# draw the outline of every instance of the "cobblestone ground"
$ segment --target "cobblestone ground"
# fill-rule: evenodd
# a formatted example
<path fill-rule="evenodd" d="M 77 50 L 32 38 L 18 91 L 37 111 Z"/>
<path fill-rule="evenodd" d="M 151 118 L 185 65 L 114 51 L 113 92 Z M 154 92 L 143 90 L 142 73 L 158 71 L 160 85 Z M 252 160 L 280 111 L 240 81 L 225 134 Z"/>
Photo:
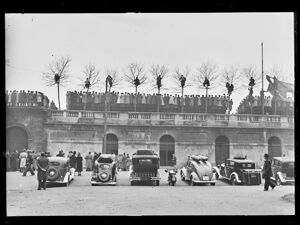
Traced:
<path fill-rule="evenodd" d="M 75 178 L 68 187 L 52 187 L 38 191 L 36 176 L 28 175 L 24 178 L 20 172 L 6 172 L 7 194 L 7 216 L 76 215 L 188 215 L 295 215 L 295 203 L 284 200 L 283 196 L 294 192 L 294 186 L 279 186 L 274 189 L 267 192 L 263 191 L 263 185 L 247 186 L 232 186 L 222 181 L 217 181 L 216 186 L 200 185 L 202 186 L 190 186 L 181 180 L 177 174 L 178 181 L 175 187 L 167 185 L 167 174 L 162 170 L 162 178 L 160 186 L 142 185 L 134 186 L 130 186 L 128 178 L 129 172 L 118 172 L 118 186 L 91 186 L 89 181 L 91 172 L 83 172 L 81 176 L 75 176 Z"/>

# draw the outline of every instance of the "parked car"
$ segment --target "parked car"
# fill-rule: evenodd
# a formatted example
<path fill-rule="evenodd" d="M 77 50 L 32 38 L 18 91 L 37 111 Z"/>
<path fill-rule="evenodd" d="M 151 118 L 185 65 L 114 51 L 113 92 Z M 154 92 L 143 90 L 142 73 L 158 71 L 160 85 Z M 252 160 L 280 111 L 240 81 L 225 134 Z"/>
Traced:
<path fill-rule="evenodd" d="M 48 184 L 53 183 L 58 183 L 65 184 L 67 187 L 74 178 L 75 172 L 75 169 L 74 168 L 70 168 L 69 159 L 70 158 L 60 157 L 48 157 L 49 161 L 49 168 L 47 172 L 47 179 L 46 183 Z"/>
<path fill-rule="evenodd" d="M 117 168 L 115 160 L 115 156 L 111 154 L 101 154 L 97 159 L 95 162 L 94 170 L 92 171 L 91 180 L 91 184 L 92 186 L 97 185 L 116 185 L 117 183 Z"/>
<path fill-rule="evenodd" d="M 159 156 L 152 150 L 138 150 L 137 152 L 133 154 L 132 159 L 132 164 L 130 167 L 129 172 L 130 170 L 130 175 L 129 180 L 132 186 L 135 182 L 140 182 L 145 181 L 154 182 L 156 186 L 159 186 L 161 177 L 159 172 L 160 160 Z"/>
<path fill-rule="evenodd" d="M 228 180 L 230 181 L 232 185 L 244 184 L 251 185 L 257 185 L 261 184 L 261 169 L 255 169 L 255 162 L 251 160 L 241 157 L 236 157 L 232 159 L 226 159 L 224 163 L 215 167 L 213 167 L 213 169 L 216 175 L 216 179 L 223 179 Z"/>
<path fill-rule="evenodd" d="M 216 181 L 212 170 L 212 167 L 209 161 L 208 162 L 208 157 L 200 155 L 191 155 L 193 156 L 189 156 L 186 164 L 180 171 L 181 179 L 184 181 L 189 181 L 191 186 L 200 183 L 208 183 L 213 186 L 214 186 Z"/>
<path fill-rule="evenodd" d="M 292 157 L 274 157 L 272 160 L 272 165 L 273 179 L 275 179 L 277 184 L 277 185 L 286 184 L 292 184 L 295 182 L 294 171 L 294 158 Z"/>

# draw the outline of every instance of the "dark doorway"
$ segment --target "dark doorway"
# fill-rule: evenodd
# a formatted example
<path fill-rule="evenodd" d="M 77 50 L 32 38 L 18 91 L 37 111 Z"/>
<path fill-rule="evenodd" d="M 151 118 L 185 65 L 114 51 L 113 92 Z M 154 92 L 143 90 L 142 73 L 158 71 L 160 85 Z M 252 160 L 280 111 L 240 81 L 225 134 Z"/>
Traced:
<path fill-rule="evenodd" d="M 281 142 L 279 138 L 275 136 L 274 136 L 270 138 L 269 137 L 268 144 L 268 150 L 269 158 L 272 159 L 274 157 L 278 157 L 282 156 Z"/>
<path fill-rule="evenodd" d="M 28 136 L 25 130 L 17 126 L 15 126 L 7 129 L 6 138 L 6 143 L 7 147 L 6 147 L 10 152 L 10 153 L 16 150 L 18 150 L 20 153 L 20 150 L 27 149 L 28 147 Z"/>
<path fill-rule="evenodd" d="M 216 138 L 215 143 L 215 161 L 216 165 L 218 165 L 225 162 L 225 159 L 229 158 L 230 154 L 230 152 L 229 139 L 225 136 L 220 136 Z"/>
<path fill-rule="evenodd" d="M 172 166 L 172 157 L 174 153 L 175 155 L 175 142 L 173 137 L 169 135 L 165 135 L 160 138 L 160 147 L 159 151 L 160 157 L 160 165 L 163 166 Z"/>
<path fill-rule="evenodd" d="M 109 154 L 113 154 L 118 155 L 118 139 L 116 135 L 112 134 L 107 134 L 106 147 L 106 152 L 104 153 Z"/>

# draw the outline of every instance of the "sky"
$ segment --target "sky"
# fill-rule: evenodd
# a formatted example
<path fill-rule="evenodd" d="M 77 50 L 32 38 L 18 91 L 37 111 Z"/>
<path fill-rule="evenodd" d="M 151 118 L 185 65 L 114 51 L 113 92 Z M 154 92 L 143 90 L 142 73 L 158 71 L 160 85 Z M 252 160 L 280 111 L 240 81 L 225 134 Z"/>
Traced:
<path fill-rule="evenodd" d="M 144 65 L 149 82 L 139 87 L 138 91 L 145 93 L 157 92 L 150 84 L 151 77 L 149 71 L 152 64 L 166 65 L 169 69 L 168 76 L 163 82 L 163 86 L 168 88 L 161 93 L 179 94 L 180 89 L 174 90 L 176 86 L 172 77 L 175 68 L 183 69 L 187 67 L 192 71 L 188 78 L 193 86 L 185 88 L 185 94 L 205 94 L 205 90 L 195 80 L 197 70 L 201 64 L 208 61 L 218 66 L 218 74 L 222 73 L 223 69 L 233 66 L 240 68 L 251 65 L 256 66 L 257 72 L 261 74 L 262 66 L 261 45 L 263 41 L 264 74 L 270 74 L 273 68 L 278 69 L 287 82 L 294 83 L 294 17 L 293 13 L 170 13 L 155 14 L 133 13 L 126 13 L 122 14 L 5 14 L 5 23 L 6 90 L 33 90 L 41 91 L 58 105 L 56 86 L 47 87 L 42 77 L 43 72 L 48 72 L 48 64 L 63 56 L 69 56 L 71 60 L 69 72 L 70 78 L 68 84 L 60 88 L 61 108 L 66 109 L 66 91 L 83 90 L 81 82 L 84 78 L 83 72 L 84 64 L 93 63 L 99 71 L 101 76 L 104 77 L 104 69 L 108 67 L 116 69 L 121 77 L 129 63 L 136 62 Z M 234 113 L 243 98 L 248 94 L 247 87 L 235 89 L 232 94 Z M 125 80 L 114 90 L 121 92 L 134 92 L 134 88 L 129 86 Z M 222 95 L 225 91 L 225 84 L 217 84 L 214 89 L 209 90 L 209 94 Z M 254 90 L 254 95 L 258 95 L 262 85 L 259 82 Z M 106 89 L 101 83 L 93 89 L 102 92 Z M 247 85 L 247 81 L 239 79 L 238 85 Z M 268 82 L 264 78 L 264 90 L 267 90 Z"/>

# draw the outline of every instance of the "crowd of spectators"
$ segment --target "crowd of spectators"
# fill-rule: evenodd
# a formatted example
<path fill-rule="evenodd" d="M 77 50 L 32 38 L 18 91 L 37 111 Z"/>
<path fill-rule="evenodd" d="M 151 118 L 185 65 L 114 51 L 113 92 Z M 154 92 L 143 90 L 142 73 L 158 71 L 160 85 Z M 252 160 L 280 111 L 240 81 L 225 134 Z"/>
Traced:
<path fill-rule="evenodd" d="M 293 115 L 294 113 L 294 106 L 293 102 L 290 102 L 279 100 L 276 101 L 276 114 L 275 111 L 275 103 L 274 98 L 264 96 L 264 110 L 265 114 L 272 115 Z M 251 114 L 251 107 L 252 109 L 252 114 L 261 114 L 262 112 L 261 96 L 254 96 L 253 98 L 249 98 L 248 96 L 242 100 L 238 108 L 238 114 Z"/>
<path fill-rule="evenodd" d="M 15 91 L 6 91 L 6 102 L 7 106 L 14 106 L 12 107 L 21 106 L 25 106 L 36 107 L 36 106 L 49 108 L 49 101 L 48 97 L 41 92 L 37 91 L 29 91 L 25 92 L 25 90 L 18 91 L 14 90 Z"/>
<path fill-rule="evenodd" d="M 7 150 L 6 153 L 6 170 L 9 171 L 18 171 L 26 175 L 27 171 L 30 169 L 33 171 L 37 170 L 37 159 L 40 155 L 40 153 L 29 149 L 25 149 L 18 151 L 19 150 L 11 151 Z"/>
<path fill-rule="evenodd" d="M 176 95 L 162 94 L 164 95 L 139 93 L 136 95 L 132 93 L 127 93 L 111 92 L 108 98 L 109 106 L 110 111 L 135 111 L 135 100 L 136 102 L 136 111 L 141 112 L 155 112 L 159 109 L 160 112 L 181 112 L 183 107 L 183 112 L 200 113 L 206 113 L 206 97 L 203 95 L 186 95 L 182 98 L 180 95 L 174 94 Z M 104 111 L 105 93 L 91 92 L 88 93 L 84 92 L 70 91 L 66 93 L 67 110 L 81 110 Z M 230 113 L 233 101 L 224 95 L 209 95 L 207 98 L 207 103 L 208 113 L 218 113 L 222 114 L 226 112 L 227 109 Z"/>

